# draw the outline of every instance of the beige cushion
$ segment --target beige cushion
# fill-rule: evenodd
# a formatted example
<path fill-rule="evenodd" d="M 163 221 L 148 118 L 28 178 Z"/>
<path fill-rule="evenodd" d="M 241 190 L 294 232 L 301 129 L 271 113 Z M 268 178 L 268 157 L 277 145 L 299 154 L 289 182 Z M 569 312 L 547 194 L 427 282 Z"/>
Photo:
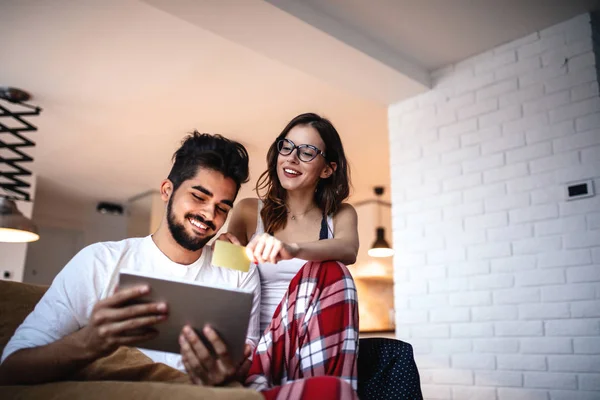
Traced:
<path fill-rule="evenodd" d="M 16 329 L 33 309 L 48 288 L 45 286 L 41 286 L 0 280 L 0 353 L 2 352 Z"/>
<path fill-rule="evenodd" d="M 0 397 L 4 400 L 69 400 L 73 399 L 92 400 L 110 400 L 133 399 L 156 400 L 182 400 L 203 399 L 226 400 L 264 400 L 261 394 L 249 389 L 210 388 L 185 384 L 175 384 L 155 382 L 119 382 L 104 381 L 100 382 L 61 382 L 41 385 L 25 386 L 0 386 Z"/>
<path fill-rule="evenodd" d="M 176 400 L 181 399 L 255 400 L 264 399 L 259 393 L 249 389 L 239 388 L 211 388 L 191 385 L 187 375 L 164 364 L 156 363 L 135 348 L 122 347 L 108 356 L 100 359 L 68 378 L 69 382 L 60 382 L 41 385 L 23 386 L 0 386 L 1 399 L 21 399 L 26 400 L 43 399 L 47 400 L 70 399 L 106 399 L 115 400 L 135 398 Z M 16 329 L 33 309 L 48 287 L 5 281 L 0 281 L 0 353 L 4 348 Z"/>

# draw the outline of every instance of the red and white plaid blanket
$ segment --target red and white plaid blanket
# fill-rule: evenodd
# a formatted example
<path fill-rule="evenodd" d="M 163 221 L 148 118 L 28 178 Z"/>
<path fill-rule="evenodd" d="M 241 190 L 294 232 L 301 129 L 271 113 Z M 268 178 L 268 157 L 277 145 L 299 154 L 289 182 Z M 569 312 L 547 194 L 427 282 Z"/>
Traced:
<path fill-rule="evenodd" d="M 355 390 L 345 381 L 338 377 L 326 376 L 308 378 L 299 380 L 261 392 L 265 400 L 326 400 L 330 399 L 353 400 L 359 400 Z"/>
<path fill-rule="evenodd" d="M 303 399 L 315 390 L 319 390 L 319 398 L 326 398 L 328 392 L 335 398 L 356 398 L 357 380 L 358 333 L 358 305 L 355 284 L 347 268 L 338 262 L 307 262 L 291 281 L 287 292 L 275 312 L 272 321 L 261 337 L 253 358 L 253 362 L 246 380 L 246 385 L 263 392 L 267 399 L 276 398 Z M 326 376 L 339 378 L 315 379 Z M 268 397 L 272 395 L 284 397 Z"/>

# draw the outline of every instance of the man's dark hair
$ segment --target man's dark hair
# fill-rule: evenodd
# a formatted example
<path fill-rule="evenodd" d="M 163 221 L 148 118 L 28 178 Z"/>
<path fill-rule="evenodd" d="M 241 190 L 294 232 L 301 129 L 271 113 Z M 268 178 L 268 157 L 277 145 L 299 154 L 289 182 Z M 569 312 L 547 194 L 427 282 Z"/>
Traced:
<path fill-rule="evenodd" d="M 242 183 L 246 183 L 249 178 L 249 154 L 243 145 L 217 134 L 213 135 L 195 131 L 184 139 L 181 146 L 173 155 L 173 166 L 167 178 L 172 182 L 174 192 L 185 181 L 194 177 L 197 173 L 199 168 L 204 168 L 216 171 L 233 180 L 239 189 Z"/>

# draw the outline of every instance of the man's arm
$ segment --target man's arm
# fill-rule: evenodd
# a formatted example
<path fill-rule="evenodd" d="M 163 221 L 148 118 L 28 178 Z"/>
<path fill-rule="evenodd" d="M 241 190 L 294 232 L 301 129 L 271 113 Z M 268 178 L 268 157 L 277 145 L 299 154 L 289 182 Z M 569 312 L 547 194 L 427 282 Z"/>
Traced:
<path fill-rule="evenodd" d="M 0 366 L 0 385 L 31 384 L 50 382 L 59 380 L 85 366 L 97 358 L 85 348 L 81 332 L 80 330 L 53 343 L 39 347 L 20 349 L 8 356 Z"/>
<path fill-rule="evenodd" d="M 47 345 L 19 350 L 9 355 L 0 366 L 0 384 L 32 384 L 49 382 L 62 379 L 75 371 L 100 357 L 110 354 L 120 346 L 133 344 L 154 338 L 157 334 L 156 330 L 151 329 L 152 326 L 166 319 L 167 308 L 165 303 L 154 303 L 133 305 L 125 307 L 123 305 L 150 292 L 149 286 L 138 286 L 123 290 L 97 303 L 93 309 L 89 324 L 83 328 Z"/>
<path fill-rule="evenodd" d="M 4 349 L 0 369 L 0 380 L 4 383 L 15 383 L 20 379 L 25 379 L 25 375 L 30 375 L 34 378 L 52 372 L 43 370 L 53 368 L 37 368 L 35 364 L 26 364 L 24 368 L 28 373 L 24 375 L 18 373 L 24 369 L 19 366 L 19 359 L 27 356 L 27 352 L 34 348 L 41 348 L 56 342 L 79 330 L 82 326 L 86 325 L 91 309 L 96 301 L 100 298 L 102 291 L 106 285 L 102 265 L 98 265 L 98 259 L 105 259 L 109 262 L 109 254 L 104 254 L 105 250 L 102 245 L 96 244 L 85 248 L 75 255 L 56 277 L 49 288 L 32 311 L 17 329 Z"/>
<path fill-rule="evenodd" d="M 226 236 L 231 235 L 235 237 L 236 241 L 229 240 L 236 244 L 246 246 L 256 229 L 258 199 L 254 198 L 246 198 L 237 203 L 233 209 L 229 221 Z"/>
<path fill-rule="evenodd" d="M 236 381 L 244 382 L 251 365 L 251 357 L 258 343 L 260 335 L 260 280 L 256 266 L 251 266 L 249 272 L 245 274 L 239 286 L 241 288 L 252 290 L 254 296 L 248 328 L 243 360 L 232 360 L 229 355 L 227 346 L 210 326 L 205 326 L 203 332 L 214 352 L 210 351 L 190 326 L 186 326 L 182 329 L 179 339 L 181 349 L 182 361 L 189 376 L 193 383 L 213 386 L 225 384 Z"/>
<path fill-rule="evenodd" d="M 357 222 L 357 214 L 354 208 L 348 204 L 343 204 L 341 208 L 333 218 L 335 238 L 301 243 L 285 243 L 271 235 L 267 233 L 254 237 L 247 246 L 247 251 L 252 262 L 259 263 L 277 263 L 278 261 L 296 258 L 312 261 L 322 261 L 335 260 L 347 265 L 355 264 L 359 246 Z"/>
<path fill-rule="evenodd" d="M 210 350 L 196 334 L 190 326 L 186 325 L 182 330 L 179 339 L 181 349 L 182 361 L 189 376 L 191 381 L 196 384 L 201 384 L 207 386 L 217 386 L 245 379 L 251 364 L 248 359 L 252 351 L 250 345 L 246 344 L 244 351 L 244 360 L 241 362 L 234 362 L 229 355 L 227 346 L 222 340 L 214 329 L 207 325 L 203 328 L 203 334 L 213 351 Z"/>
<path fill-rule="evenodd" d="M 249 271 L 246 275 L 240 286 L 241 288 L 250 289 L 253 293 L 253 301 L 247 334 L 246 343 L 250 346 L 248 355 L 245 354 L 245 358 L 241 365 L 237 368 L 235 379 L 243 383 L 245 380 L 252 362 L 252 357 L 260 339 L 262 333 L 260 330 L 260 313 L 261 291 L 261 286 L 259 273 L 257 265 L 252 265 Z"/>
<path fill-rule="evenodd" d="M 240 288 L 251 290 L 253 294 L 253 301 L 247 334 L 247 338 L 246 342 L 252 347 L 252 353 L 257 346 L 261 335 L 260 328 L 260 313 L 261 291 L 261 286 L 259 273 L 256 265 L 251 265 L 249 271 L 245 275 L 240 285 Z"/>

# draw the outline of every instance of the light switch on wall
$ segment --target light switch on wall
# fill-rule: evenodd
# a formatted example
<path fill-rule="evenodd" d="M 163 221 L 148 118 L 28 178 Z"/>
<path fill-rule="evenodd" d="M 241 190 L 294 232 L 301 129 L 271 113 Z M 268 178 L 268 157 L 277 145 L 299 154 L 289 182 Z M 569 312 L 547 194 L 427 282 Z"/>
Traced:
<path fill-rule="evenodd" d="M 566 196 L 567 200 L 574 200 L 576 199 L 593 197 L 595 195 L 594 191 L 593 180 L 587 180 L 583 181 L 573 182 L 567 184 L 566 191 Z"/>

